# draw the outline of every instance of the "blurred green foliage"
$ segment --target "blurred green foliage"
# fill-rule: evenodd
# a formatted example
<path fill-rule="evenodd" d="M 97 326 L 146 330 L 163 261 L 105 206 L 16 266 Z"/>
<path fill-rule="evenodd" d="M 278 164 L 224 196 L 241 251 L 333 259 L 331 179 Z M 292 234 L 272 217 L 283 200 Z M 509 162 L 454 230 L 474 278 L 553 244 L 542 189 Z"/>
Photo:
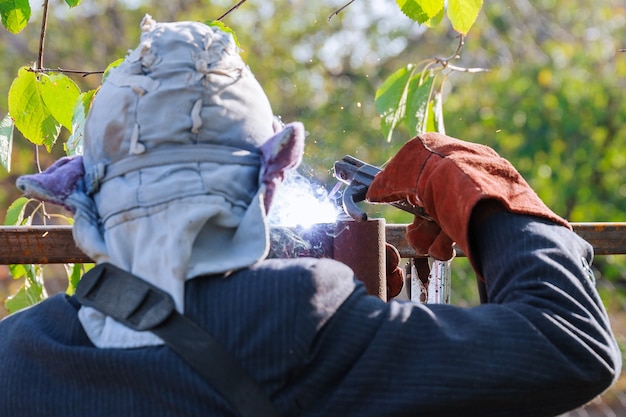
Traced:
<path fill-rule="evenodd" d="M 487 74 L 442 69 L 446 79 L 441 88 L 446 134 L 493 147 L 516 166 L 541 197 L 558 214 L 574 222 L 626 222 L 626 79 L 626 53 L 616 52 L 626 46 L 626 6 L 622 0 L 525 0 L 513 2 L 485 2 L 454 65 L 463 68 L 489 68 Z M 280 0 L 246 2 L 222 21 L 236 32 L 244 57 L 271 100 L 275 112 L 286 122 L 300 120 L 306 125 L 308 135 L 302 174 L 330 189 L 335 183 L 331 173 L 334 161 L 347 154 L 380 166 L 413 135 L 404 124 L 396 126 L 389 142 L 381 129 L 381 118 L 375 105 L 375 93 L 389 76 L 404 66 L 454 54 L 460 41 L 447 20 L 428 30 L 408 19 L 397 7 L 414 1 L 356 1 L 336 15 L 332 14 L 348 0 Z M 237 2 L 233 0 L 81 0 L 79 7 L 68 9 L 78 1 L 51 1 L 53 9 L 49 19 L 45 55 L 45 67 L 100 72 L 138 43 L 141 18 L 148 12 L 158 21 L 188 20 L 213 21 Z M 63 146 L 70 134 L 64 127 L 50 154 L 37 151 L 15 131 L 10 173 L 0 167 L 0 218 L 13 225 L 16 212 L 6 212 L 20 194 L 14 185 L 16 177 L 46 167 L 66 152 Z M 0 28 L 0 121 L 8 112 L 8 91 L 20 68 L 37 60 L 39 25 L 20 26 L 19 16 L 1 16 L 13 20 L 22 31 L 18 36 Z M 599 289 L 621 345 L 626 347 L 626 255 L 601 256 L 594 260 Z M 16 310 L 47 293 L 73 290 L 83 267 L 67 265 L 68 282 L 55 285 L 38 269 L 13 270 L 14 275 L 25 275 L 24 284 L 11 280 L 8 268 L 0 266 L 0 300 L 14 294 L 11 304 Z M 464 306 L 477 304 L 476 280 L 467 260 L 463 258 L 453 260 L 451 303 Z M 395 223 L 410 223 L 411 215 L 389 207 L 369 206 L 369 213 Z M 82 91 L 95 90 L 101 83 L 101 75 L 69 75 Z M 618 404 L 623 395 L 621 384 L 603 398 Z M 31 22 L 41 20 L 41 8 L 32 8 Z M 47 284 L 44 292 L 35 291 L 42 280 Z M 29 1 L 16 1 L 26 10 Z M 77 138 L 70 138 L 73 153 Z"/>
<path fill-rule="evenodd" d="M 626 55 L 616 51 L 626 46 L 626 10 L 622 0 L 595 2 L 588 0 L 541 0 L 533 2 L 486 2 L 455 64 L 460 67 L 490 68 L 490 72 L 477 74 L 447 70 L 442 92 L 446 132 L 452 136 L 492 146 L 517 167 L 550 207 L 571 221 L 625 221 L 626 206 L 626 105 L 622 99 L 626 82 Z M 275 112 L 285 121 L 304 121 L 308 134 L 303 173 L 330 189 L 335 184 L 331 174 L 333 162 L 347 153 L 380 166 L 413 135 L 400 125 L 388 141 L 380 129 L 381 120 L 374 102 L 375 93 L 387 77 L 407 64 L 455 53 L 459 40 L 447 21 L 426 30 L 403 15 L 394 2 L 355 2 L 334 17 L 328 18 L 344 1 L 281 0 L 270 2 L 246 2 L 223 20 L 236 32 L 246 60 L 270 97 Z M 158 21 L 181 20 L 209 21 L 218 17 L 234 3 L 228 0 L 202 1 L 180 0 L 166 2 L 144 1 L 83 0 L 79 6 L 68 11 L 67 5 L 56 2 L 48 24 L 45 66 L 90 71 L 102 70 L 138 43 L 140 19 L 148 12 Z M 19 36 L 0 30 L 0 92 L 6 92 L 22 66 L 37 59 L 38 25 L 28 25 Z M 33 147 L 15 134 L 11 172 L 0 171 L 0 213 L 19 195 L 13 184 L 17 175 L 36 171 Z M 462 303 L 474 296 L 473 274 L 462 258 L 453 262 L 453 303 Z M 596 259 L 597 274 L 608 279 L 612 289 L 621 288 L 626 279 L 624 255 Z M 62 128 L 61 137 L 49 155 L 44 152 L 38 156 L 44 168 L 65 152 L 61 144 L 69 134 Z M 372 207 L 370 212 L 386 216 L 388 222 L 407 223 L 411 218 L 397 210 Z M 83 92 L 98 87 L 102 77 L 70 75 Z M 0 116 L 7 113 L 7 94 L 0 94 Z M 40 18 L 34 8 L 32 20 Z"/>

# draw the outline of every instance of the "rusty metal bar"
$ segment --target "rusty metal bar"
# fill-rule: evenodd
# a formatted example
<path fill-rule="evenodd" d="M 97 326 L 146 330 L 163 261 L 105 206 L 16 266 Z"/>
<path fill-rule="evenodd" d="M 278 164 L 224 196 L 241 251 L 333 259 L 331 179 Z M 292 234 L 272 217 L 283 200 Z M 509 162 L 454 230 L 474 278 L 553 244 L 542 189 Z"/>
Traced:
<path fill-rule="evenodd" d="M 46 226 L 12 227 L 0 227 L 0 264 L 37 264 L 60 263 L 85 263 L 92 262 L 74 243 L 71 226 Z"/>
<path fill-rule="evenodd" d="M 76 247 L 73 240 L 71 226 L 44 226 L 18 227 L 0 226 L 0 264 L 86 263 L 92 261 Z M 593 245 L 596 255 L 626 254 L 626 222 L 622 223 L 573 223 L 574 230 Z M 317 234 L 290 229 L 295 236 L 300 236 L 303 241 L 314 242 L 309 250 L 305 248 L 296 256 L 333 257 L 332 248 L 332 235 L 336 233 L 334 229 L 336 224 L 319 226 Z M 386 241 L 395 246 L 403 258 L 421 257 L 404 240 L 406 225 L 398 224 L 389 224 L 384 227 L 385 231 Z M 272 236 L 276 235 L 278 229 L 272 228 Z M 284 256 L 280 253 L 275 253 L 273 257 Z M 457 255 L 462 257 L 462 252 Z"/>
<path fill-rule="evenodd" d="M 366 221 L 360 222 L 350 220 L 337 222 L 334 240 L 334 249 L 333 258 L 346 264 L 353 270 L 355 274 L 364 284 L 369 294 L 377 296 L 383 300 L 387 301 L 387 294 L 385 268 L 386 263 L 385 238 L 385 219 L 371 219 Z"/>
<path fill-rule="evenodd" d="M 572 223 L 573 229 L 577 234 L 586 240 L 594 247 L 594 251 L 596 255 L 626 254 L 626 222 L 617 222 L 613 223 L 605 222 L 599 222 L 597 223 Z M 417 254 L 407 243 L 405 239 L 405 231 L 407 225 L 399 224 L 388 224 L 386 227 L 386 240 L 397 248 L 403 258 L 411 258 L 423 256 L 423 254 Z M 464 254 L 457 247 L 457 256 L 464 256 Z"/>

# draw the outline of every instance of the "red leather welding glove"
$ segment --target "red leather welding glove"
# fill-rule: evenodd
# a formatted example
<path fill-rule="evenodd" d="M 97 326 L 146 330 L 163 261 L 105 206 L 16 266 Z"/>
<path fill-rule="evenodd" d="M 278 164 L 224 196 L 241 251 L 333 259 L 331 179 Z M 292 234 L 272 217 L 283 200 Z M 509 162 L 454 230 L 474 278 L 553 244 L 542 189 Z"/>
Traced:
<path fill-rule="evenodd" d="M 571 228 L 567 221 L 556 215 L 546 206 L 512 165 L 490 148 L 482 145 L 466 142 L 437 133 L 426 133 L 411 140 L 393 157 L 385 169 L 374 178 L 366 197 L 368 201 L 386 203 L 403 200 L 424 208 L 437 224 L 418 218 L 408 228 L 406 237 L 409 244 L 419 253 L 426 252 L 435 259 L 448 260 L 453 256 L 453 242 L 457 244 L 476 267 L 469 244 L 469 224 L 474 207 L 482 200 L 494 199 L 511 212 L 542 217 Z"/>
<path fill-rule="evenodd" d="M 404 283 L 404 275 L 403 270 L 399 266 L 401 259 L 399 252 L 393 245 L 386 243 L 386 276 L 387 298 L 388 300 L 398 295 L 402 290 Z"/>

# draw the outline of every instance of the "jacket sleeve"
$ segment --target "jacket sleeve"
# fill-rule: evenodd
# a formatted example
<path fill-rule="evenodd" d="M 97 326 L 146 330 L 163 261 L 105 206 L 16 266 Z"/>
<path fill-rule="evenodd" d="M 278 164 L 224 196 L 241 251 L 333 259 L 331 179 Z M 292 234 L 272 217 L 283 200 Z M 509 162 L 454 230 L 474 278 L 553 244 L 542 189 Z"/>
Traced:
<path fill-rule="evenodd" d="M 475 243 L 482 265 L 490 303 L 470 308 L 462 308 L 449 305 L 419 305 L 408 302 L 392 302 L 388 304 L 366 295 L 361 286 L 354 292 L 320 334 L 311 352 L 312 377 L 322 383 L 311 388 L 318 390 L 316 410 L 321 415 L 362 415 L 393 416 L 416 415 L 441 416 L 553 416 L 584 404 L 609 387 L 620 373 L 621 356 L 610 327 L 608 317 L 596 291 L 589 266 L 592 256 L 591 246 L 565 227 L 531 217 L 501 213 L 488 219 Z"/>

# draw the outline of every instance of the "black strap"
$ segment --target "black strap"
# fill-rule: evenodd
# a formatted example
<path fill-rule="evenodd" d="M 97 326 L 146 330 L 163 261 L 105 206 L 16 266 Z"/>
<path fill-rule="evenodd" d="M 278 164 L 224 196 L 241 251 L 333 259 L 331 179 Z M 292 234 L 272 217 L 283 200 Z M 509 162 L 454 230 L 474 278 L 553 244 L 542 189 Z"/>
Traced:
<path fill-rule="evenodd" d="M 149 330 L 158 336 L 174 351 L 205 378 L 217 391 L 227 399 L 240 416 L 245 417 L 260 416 L 277 417 L 278 413 L 266 394 L 238 363 L 234 356 L 208 333 L 194 322 L 176 311 L 174 301 L 170 295 L 140 278 L 110 264 L 104 263 L 97 265 L 83 276 L 77 287 L 76 296 L 80 303 L 94 308 L 135 330 L 142 331 Z"/>

